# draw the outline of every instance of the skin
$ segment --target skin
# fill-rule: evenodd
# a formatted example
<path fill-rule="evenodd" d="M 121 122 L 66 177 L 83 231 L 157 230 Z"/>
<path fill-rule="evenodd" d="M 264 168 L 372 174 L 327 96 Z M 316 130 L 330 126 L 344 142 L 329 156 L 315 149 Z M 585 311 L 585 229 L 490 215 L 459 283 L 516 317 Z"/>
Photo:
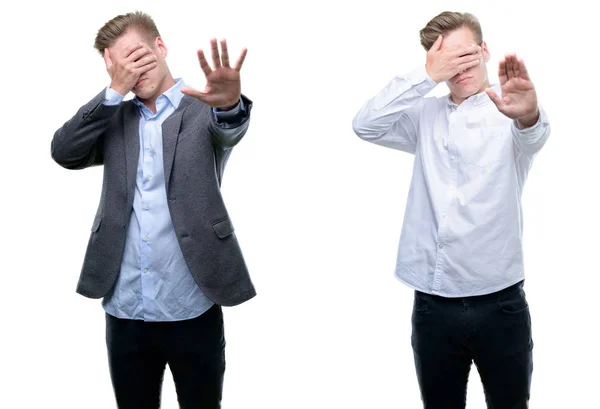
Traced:
<path fill-rule="evenodd" d="M 486 42 L 477 45 L 472 31 L 468 28 L 463 27 L 439 37 L 427 53 L 426 68 L 428 75 L 437 83 L 444 81 L 450 90 L 451 98 L 455 103 L 460 104 L 473 95 L 486 92 L 501 113 L 510 118 L 516 120 L 523 129 L 532 126 L 537 122 L 539 115 L 536 91 L 526 69 L 524 62 L 513 53 L 506 54 L 499 64 L 499 76 L 502 99 L 490 88 L 486 64 L 491 59 Z"/>
<path fill-rule="evenodd" d="M 131 28 L 122 35 L 109 47 L 104 50 L 104 58 L 107 70 L 111 79 L 110 87 L 123 96 L 132 91 L 152 112 L 156 112 L 156 101 L 158 97 L 173 86 L 175 82 L 166 62 L 168 50 L 161 37 L 151 38 L 139 29 Z M 212 107 L 227 110 L 236 106 L 241 96 L 241 90 L 240 71 L 247 52 L 244 48 L 234 66 L 230 66 L 226 40 L 221 40 L 221 54 L 216 39 L 211 39 L 212 58 L 214 69 L 210 67 L 201 49 L 197 51 L 200 66 L 206 77 L 206 86 L 203 92 L 190 87 L 184 87 L 181 92 L 198 99 Z"/>

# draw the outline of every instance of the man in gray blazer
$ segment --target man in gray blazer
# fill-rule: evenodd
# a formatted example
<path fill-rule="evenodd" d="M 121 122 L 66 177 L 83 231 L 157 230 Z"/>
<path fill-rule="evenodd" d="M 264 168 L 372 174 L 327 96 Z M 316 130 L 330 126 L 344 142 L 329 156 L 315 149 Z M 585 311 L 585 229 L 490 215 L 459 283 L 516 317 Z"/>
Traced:
<path fill-rule="evenodd" d="M 158 408 L 164 370 L 168 363 L 174 379 L 180 408 L 220 408 L 225 365 L 225 344 L 221 306 L 235 306 L 248 300 L 256 294 L 220 192 L 220 186 L 225 166 L 232 149 L 247 132 L 252 102 L 241 93 L 240 72 L 246 53 L 244 49 L 235 65 L 230 66 L 226 41 L 221 40 L 221 53 L 216 40 L 211 41 L 213 68 L 208 64 L 202 50 L 197 51 L 200 65 L 206 76 L 206 89 L 201 91 L 185 86 L 182 79 L 172 77 L 166 62 L 167 48 L 151 17 L 144 13 L 136 12 L 114 17 L 98 31 L 95 46 L 104 59 L 112 83 L 87 103 L 55 133 L 51 146 L 52 158 L 66 169 L 82 169 L 97 165 L 104 165 L 102 191 L 77 288 L 78 293 L 90 298 L 101 298 L 106 315 L 106 337 L 112 383 L 119 408 Z M 131 101 L 122 100 L 130 91 L 136 96 Z"/>

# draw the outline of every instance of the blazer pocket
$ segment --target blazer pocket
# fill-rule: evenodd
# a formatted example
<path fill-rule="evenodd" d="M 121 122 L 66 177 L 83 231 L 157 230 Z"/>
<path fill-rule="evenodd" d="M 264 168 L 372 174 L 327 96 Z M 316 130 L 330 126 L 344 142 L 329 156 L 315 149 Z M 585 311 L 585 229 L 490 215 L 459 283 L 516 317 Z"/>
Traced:
<path fill-rule="evenodd" d="M 96 216 L 93 223 L 91 231 L 93 232 L 97 232 L 101 224 L 102 220 L 102 216 Z"/>
<path fill-rule="evenodd" d="M 221 220 L 213 224 L 213 228 L 216 234 L 220 239 L 224 239 L 230 235 L 234 232 L 234 228 L 229 217 L 226 218 Z"/>

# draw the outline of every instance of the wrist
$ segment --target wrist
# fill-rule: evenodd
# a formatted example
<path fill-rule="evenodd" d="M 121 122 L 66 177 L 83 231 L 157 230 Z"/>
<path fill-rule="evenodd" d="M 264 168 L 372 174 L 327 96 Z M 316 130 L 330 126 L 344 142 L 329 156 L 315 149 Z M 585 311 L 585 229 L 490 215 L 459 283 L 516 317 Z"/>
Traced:
<path fill-rule="evenodd" d="M 432 73 L 430 67 L 427 65 L 426 64 L 425 69 L 426 73 L 433 82 L 439 83 L 439 81 L 437 77 Z"/>
<path fill-rule="evenodd" d="M 539 117 L 540 113 L 538 108 L 536 108 L 536 109 L 533 113 L 517 118 L 517 121 L 521 128 L 528 128 L 536 124 L 539 119 Z"/>
<path fill-rule="evenodd" d="M 110 88 L 124 97 L 129 91 L 123 87 L 118 85 L 118 84 L 111 83 L 110 86 Z"/>
<path fill-rule="evenodd" d="M 222 111 L 229 111 L 233 109 L 239 104 L 240 98 L 238 97 L 235 101 L 231 102 L 228 102 L 220 106 L 216 107 L 217 110 Z"/>

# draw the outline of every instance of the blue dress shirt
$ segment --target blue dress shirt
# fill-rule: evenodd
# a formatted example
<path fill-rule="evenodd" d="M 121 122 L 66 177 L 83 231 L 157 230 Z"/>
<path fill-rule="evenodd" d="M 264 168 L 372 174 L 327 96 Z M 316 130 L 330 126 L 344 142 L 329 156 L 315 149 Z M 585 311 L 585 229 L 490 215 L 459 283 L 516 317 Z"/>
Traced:
<path fill-rule="evenodd" d="M 177 108 L 183 96 L 180 89 L 185 85 L 182 79 L 176 79 L 176 84 L 157 98 L 155 114 L 136 98 L 132 100 L 139 107 L 140 116 L 139 130 L 140 146 L 134 200 L 125 246 L 120 273 L 115 285 L 103 301 L 104 310 L 110 315 L 121 318 L 149 321 L 175 321 L 195 318 L 209 309 L 214 304 L 201 290 L 195 282 L 185 262 L 177 240 L 168 207 L 164 176 L 162 124 Z M 239 104 L 230 111 L 223 112 L 213 109 L 214 117 L 217 124 L 223 127 L 231 127 L 232 118 L 243 120 L 246 114 L 241 98 Z M 123 100 L 123 96 L 107 87 L 105 105 L 119 105 Z M 227 117 L 229 124 L 221 122 L 220 115 Z"/>

